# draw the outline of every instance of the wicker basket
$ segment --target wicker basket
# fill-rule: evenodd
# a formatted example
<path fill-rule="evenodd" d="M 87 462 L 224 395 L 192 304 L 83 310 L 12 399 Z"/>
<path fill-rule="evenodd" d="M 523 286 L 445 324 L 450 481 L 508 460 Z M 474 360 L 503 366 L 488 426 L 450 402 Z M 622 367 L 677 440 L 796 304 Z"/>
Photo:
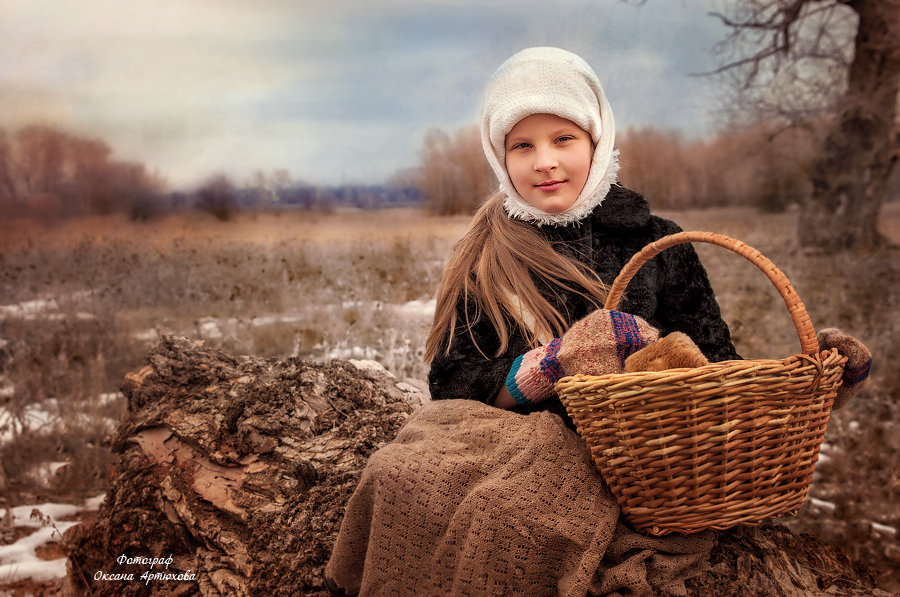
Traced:
<path fill-rule="evenodd" d="M 833 350 L 819 353 L 815 331 L 804 306 L 784 274 L 763 255 L 740 241 L 709 232 L 685 232 L 661 238 L 635 255 L 614 281 L 605 308 L 615 309 L 628 282 L 645 262 L 669 247 L 688 242 L 707 242 L 728 248 L 754 263 L 769 277 L 784 300 L 800 338 L 802 353 L 779 360 L 748 360 L 713 363 L 701 367 L 591 376 L 579 375 L 564 377 L 555 388 L 623 513 L 634 528 L 655 535 L 727 528 L 738 525 L 757 525 L 765 519 L 795 513 L 806 499 L 818 454 L 846 359 Z"/>

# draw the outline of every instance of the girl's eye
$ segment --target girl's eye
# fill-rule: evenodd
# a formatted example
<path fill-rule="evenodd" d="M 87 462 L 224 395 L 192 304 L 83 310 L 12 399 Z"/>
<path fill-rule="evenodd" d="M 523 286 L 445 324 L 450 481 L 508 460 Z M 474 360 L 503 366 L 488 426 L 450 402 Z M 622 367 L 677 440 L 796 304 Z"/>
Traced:
<path fill-rule="evenodd" d="M 514 145 L 509 149 L 512 150 L 527 148 L 530 147 L 530 144 L 523 142 Z"/>
<path fill-rule="evenodd" d="M 564 135 L 558 138 L 557 139 L 557 143 L 561 143 L 573 140 L 575 136 L 568 135 Z"/>

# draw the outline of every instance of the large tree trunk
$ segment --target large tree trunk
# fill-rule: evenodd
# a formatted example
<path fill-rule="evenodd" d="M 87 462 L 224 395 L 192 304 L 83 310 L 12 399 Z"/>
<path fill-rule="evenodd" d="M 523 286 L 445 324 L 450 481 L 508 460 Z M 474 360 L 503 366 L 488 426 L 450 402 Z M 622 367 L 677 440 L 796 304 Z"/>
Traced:
<path fill-rule="evenodd" d="M 848 73 L 848 87 L 812 172 L 813 191 L 810 199 L 802 206 L 798 232 L 801 246 L 831 251 L 874 248 L 886 242 L 877 229 L 877 217 L 885 198 L 889 178 L 898 158 L 898 130 L 896 120 L 898 96 L 900 87 L 900 0 L 850 0 L 846 2 L 856 12 L 859 19 L 855 43 L 855 54 Z"/>
<path fill-rule="evenodd" d="M 410 411 L 425 399 L 422 392 L 382 371 L 362 369 L 341 360 L 322 365 L 298 360 L 238 358 L 184 339 L 165 338 L 149 355 L 147 367 L 128 376 L 124 388 L 130 411 L 117 427 L 111 446 L 119 454 L 98 520 L 74 527 L 65 537 L 69 555 L 65 593 L 72 595 L 324 595 L 321 574 L 338 531 L 346 503 L 370 454 L 394 436 Z M 888 595 L 878 589 L 871 571 L 811 536 L 798 536 L 781 526 L 723 532 L 707 569 L 688 582 L 691 595 L 822 595 Z"/>

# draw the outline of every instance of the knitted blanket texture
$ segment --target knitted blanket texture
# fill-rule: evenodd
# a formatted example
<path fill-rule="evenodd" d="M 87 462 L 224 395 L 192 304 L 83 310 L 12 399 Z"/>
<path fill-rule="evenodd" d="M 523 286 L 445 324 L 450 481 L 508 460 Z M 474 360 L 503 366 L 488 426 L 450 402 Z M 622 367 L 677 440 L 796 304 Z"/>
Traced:
<path fill-rule="evenodd" d="M 373 454 L 350 501 L 325 574 L 350 593 L 364 595 L 485 595 L 582 596 L 587 595 L 685 593 L 684 579 L 702 571 L 715 540 L 712 533 L 658 538 L 641 535 L 620 521 L 618 507 L 593 465 L 584 443 L 556 416 L 544 411 L 523 415 L 491 407 L 472 400 L 445 400 L 426 404 L 413 413 L 394 441 Z"/>

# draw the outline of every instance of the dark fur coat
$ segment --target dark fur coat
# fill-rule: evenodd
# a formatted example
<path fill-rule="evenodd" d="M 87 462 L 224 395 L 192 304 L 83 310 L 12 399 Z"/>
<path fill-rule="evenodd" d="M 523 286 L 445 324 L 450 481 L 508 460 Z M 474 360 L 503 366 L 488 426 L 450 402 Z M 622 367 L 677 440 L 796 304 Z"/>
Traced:
<path fill-rule="evenodd" d="M 630 282 L 618 308 L 641 317 L 660 331 L 661 335 L 680 330 L 690 336 L 711 362 L 739 358 L 731 342 L 729 329 L 723 320 L 707 275 L 693 247 L 686 244 L 668 249 L 645 264 Z M 615 184 L 599 207 L 578 223 L 563 227 L 543 226 L 541 231 L 559 250 L 585 263 L 597 272 L 603 281 L 610 284 L 632 255 L 654 240 L 682 230 L 674 223 L 651 214 L 647 203 L 642 195 Z M 458 324 L 449 354 L 442 350 L 431 364 L 429 378 L 432 399 L 467 398 L 491 404 L 503 385 L 514 359 L 529 350 L 522 332 L 515 328 L 511 329 L 508 350 L 495 357 L 500 342 L 490 321 L 484 316 L 472 329 L 486 358 L 476 348 L 462 322 Z M 556 302 L 572 323 L 586 315 L 594 308 L 578 295 L 562 295 Z M 560 413 L 563 407 L 556 397 L 539 406 Z M 461 310 L 459 322 L 465 321 Z"/>

